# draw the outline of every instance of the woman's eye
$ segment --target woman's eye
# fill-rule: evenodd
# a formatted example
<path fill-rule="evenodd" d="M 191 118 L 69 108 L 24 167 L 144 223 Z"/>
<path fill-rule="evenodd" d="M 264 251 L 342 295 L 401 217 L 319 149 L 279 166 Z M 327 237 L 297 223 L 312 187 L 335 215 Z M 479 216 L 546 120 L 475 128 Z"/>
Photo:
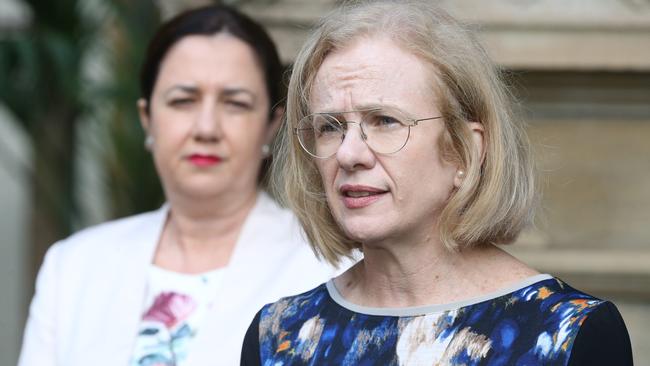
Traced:
<path fill-rule="evenodd" d="M 328 124 L 323 124 L 318 127 L 318 131 L 321 133 L 335 132 L 338 130 L 334 125 L 327 123 Z"/>
<path fill-rule="evenodd" d="M 387 125 L 391 124 L 400 123 L 398 120 L 392 117 L 386 116 L 380 116 L 380 120 L 381 124 Z"/>
<path fill-rule="evenodd" d="M 169 104 L 172 106 L 181 106 L 188 105 L 194 102 L 194 99 L 190 98 L 175 98 L 171 100 L 170 100 Z"/>
<path fill-rule="evenodd" d="M 244 101 L 232 100 L 228 100 L 224 103 L 227 105 L 236 109 L 245 110 L 251 110 L 253 106 L 249 103 Z"/>
<path fill-rule="evenodd" d="M 340 126 L 328 121 L 321 121 L 323 122 L 314 123 L 314 129 L 318 137 L 322 137 L 327 136 L 329 137 L 333 135 L 338 134 L 342 131 Z"/>
<path fill-rule="evenodd" d="M 402 124 L 397 118 L 386 115 L 374 115 L 369 117 L 366 121 L 370 126 L 378 128 L 396 127 Z"/>

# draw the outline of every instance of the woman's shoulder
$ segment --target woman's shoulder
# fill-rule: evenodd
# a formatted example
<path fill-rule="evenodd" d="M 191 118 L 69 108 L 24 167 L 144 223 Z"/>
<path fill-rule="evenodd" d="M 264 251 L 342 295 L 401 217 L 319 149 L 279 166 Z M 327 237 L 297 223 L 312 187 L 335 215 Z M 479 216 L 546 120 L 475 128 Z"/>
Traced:
<path fill-rule="evenodd" d="M 269 325 L 272 323 L 277 324 L 302 324 L 321 313 L 328 305 L 329 301 L 328 290 L 325 283 L 314 288 L 299 294 L 280 298 L 280 299 L 272 303 L 265 305 L 260 311 L 261 334 L 265 334 L 285 327 L 264 327 L 264 324 Z"/>
<path fill-rule="evenodd" d="M 520 305 L 524 308 L 530 308 L 542 316 L 546 317 L 556 314 L 561 317 L 570 314 L 573 316 L 585 316 L 605 302 L 605 301 L 574 288 L 560 279 L 555 277 L 551 277 L 546 279 L 539 281 L 513 292 L 505 297 L 505 301 L 510 305 Z"/>
<path fill-rule="evenodd" d="M 584 329 L 586 325 L 595 322 L 600 325 L 608 324 L 598 329 L 620 333 L 620 325 L 625 329 L 622 319 L 611 302 L 596 297 L 574 288 L 558 278 L 549 278 L 530 285 L 481 305 L 489 305 L 471 307 L 467 319 L 476 319 L 484 318 L 491 329 L 493 334 L 511 334 L 513 338 L 493 337 L 491 346 L 495 353 L 517 353 L 520 360 L 550 360 L 567 362 L 576 346 L 582 342 L 585 334 L 594 333 Z M 618 324 L 616 329 L 612 324 Z M 491 310 L 486 310 L 489 306 Z"/>
<path fill-rule="evenodd" d="M 315 313 L 319 312 L 325 303 L 329 295 L 325 282 L 312 289 L 302 293 L 295 295 L 283 297 L 273 303 L 268 304 L 263 307 L 260 313 L 261 319 L 271 317 L 277 319 L 288 317 L 298 320 L 297 317 L 308 319 Z"/>
<path fill-rule="evenodd" d="M 613 303 L 606 301 L 593 310 L 580 326 L 580 330 L 577 335 L 573 343 L 568 365 L 633 365 L 631 343 L 629 335 L 623 319 L 617 308 Z"/>
<path fill-rule="evenodd" d="M 534 276 L 541 279 L 531 284 L 531 285 L 521 289 L 521 295 L 531 297 L 533 293 L 544 299 L 548 298 L 549 296 L 554 295 L 554 299 L 558 300 L 561 299 L 580 298 L 591 299 L 596 299 L 598 298 L 573 287 L 561 279 L 550 275 Z"/>
<path fill-rule="evenodd" d="M 93 253 L 99 253 L 104 249 L 110 249 L 120 245 L 125 245 L 132 242 L 147 242 L 158 235 L 166 216 L 168 209 L 166 205 L 157 210 L 134 215 L 109 221 L 96 225 L 85 228 L 53 244 L 49 251 L 54 252 L 58 255 L 69 254 L 82 254 L 89 251 Z"/>
<path fill-rule="evenodd" d="M 548 276 L 548 278 L 538 281 L 502 296 L 486 302 L 491 306 L 502 310 L 500 314 L 503 318 L 518 319 L 521 324 L 527 332 L 533 332 L 539 335 L 539 340 L 545 337 L 554 338 L 554 342 L 558 340 L 557 331 L 562 336 L 575 337 L 582 323 L 590 313 L 607 302 L 574 288 L 558 278 Z M 473 311 L 480 311 L 484 306 L 472 306 Z"/>

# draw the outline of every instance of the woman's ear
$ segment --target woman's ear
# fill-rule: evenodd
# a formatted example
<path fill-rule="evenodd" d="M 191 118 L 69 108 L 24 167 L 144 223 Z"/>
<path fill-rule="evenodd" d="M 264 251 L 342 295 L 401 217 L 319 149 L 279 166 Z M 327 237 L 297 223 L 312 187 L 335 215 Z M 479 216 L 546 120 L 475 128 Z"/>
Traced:
<path fill-rule="evenodd" d="M 484 128 L 483 124 L 479 122 L 469 121 L 468 125 L 471 135 L 473 145 L 474 143 L 475 151 L 478 153 L 479 163 L 481 166 L 483 164 L 485 157 L 485 149 Z M 459 167 L 456 172 L 456 174 L 454 177 L 454 184 L 455 188 L 459 188 L 468 173 L 464 167 Z"/>
<path fill-rule="evenodd" d="M 273 112 L 271 117 L 265 138 L 265 144 L 270 145 L 278 130 L 281 124 L 284 113 L 284 107 L 277 107 Z"/>
<path fill-rule="evenodd" d="M 137 100 L 137 105 L 140 122 L 143 129 L 146 135 L 149 135 L 150 131 L 150 116 L 149 114 L 147 101 L 143 98 L 141 98 Z"/>
<path fill-rule="evenodd" d="M 476 150 L 474 150 L 478 152 L 479 156 L 480 165 L 482 165 L 484 161 L 486 151 L 484 133 L 484 127 L 482 123 L 478 122 L 470 121 L 468 124 L 472 135 L 472 139 Z"/>

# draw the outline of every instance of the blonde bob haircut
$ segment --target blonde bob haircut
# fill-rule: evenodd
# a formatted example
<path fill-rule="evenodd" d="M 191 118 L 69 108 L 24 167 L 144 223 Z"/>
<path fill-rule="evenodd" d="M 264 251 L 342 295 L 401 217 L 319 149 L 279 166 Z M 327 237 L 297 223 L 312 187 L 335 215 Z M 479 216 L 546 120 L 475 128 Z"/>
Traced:
<path fill-rule="evenodd" d="M 274 165 L 271 179 L 273 191 L 280 201 L 296 213 L 316 254 L 334 265 L 361 245 L 346 237 L 333 218 L 327 203 L 320 175 L 312 158 L 303 151 L 293 131 L 299 120 L 310 113 L 310 92 L 315 77 L 325 58 L 362 37 L 387 36 L 399 46 L 418 57 L 431 67 L 431 91 L 437 95 L 446 130 L 439 143 L 443 157 L 466 172 L 462 184 L 452 195 L 442 211 L 437 225 L 441 242 L 450 250 L 461 250 L 467 247 L 492 243 L 511 243 L 532 219 L 537 201 L 534 170 L 525 133 L 517 124 L 513 115 L 511 97 L 494 65 L 469 29 L 429 1 L 382 0 L 348 3 L 338 8 L 323 19 L 297 55 L 288 87 L 286 120 L 276 140 Z M 479 152 L 473 141 L 467 121 L 481 122 L 484 129 L 484 152 Z"/>

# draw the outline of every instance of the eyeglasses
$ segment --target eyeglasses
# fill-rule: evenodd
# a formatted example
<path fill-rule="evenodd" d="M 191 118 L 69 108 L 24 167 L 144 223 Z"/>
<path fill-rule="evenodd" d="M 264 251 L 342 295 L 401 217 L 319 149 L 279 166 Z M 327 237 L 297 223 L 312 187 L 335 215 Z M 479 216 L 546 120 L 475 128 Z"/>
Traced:
<path fill-rule="evenodd" d="M 396 109 L 382 107 L 357 111 L 350 111 L 331 113 L 314 113 L 301 119 L 294 131 L 302 148 L 311 156 L 324 159 L 333 156 L 337 152 L 347 133 L 349 124 L 359 123 L 361 137 L 370 149 L 379 154 L 393 154 L 401 150 L 407 143 L 410 136 L 411 127 L 417 126 L 419 122 L 443 118 L 441 116 L 418 119 L 409 118 L 402 112 Z M 362 113 L 362 118 L 360 122 L 346 121 L 343 116 L 351 113 Z"/>

